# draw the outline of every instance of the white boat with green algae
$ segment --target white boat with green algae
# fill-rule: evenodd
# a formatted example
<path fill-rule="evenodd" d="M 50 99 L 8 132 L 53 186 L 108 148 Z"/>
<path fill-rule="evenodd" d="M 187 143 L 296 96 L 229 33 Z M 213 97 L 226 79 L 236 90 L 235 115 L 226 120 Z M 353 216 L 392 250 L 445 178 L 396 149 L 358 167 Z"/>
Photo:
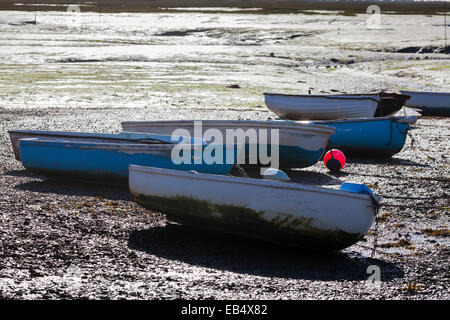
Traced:
<path fill-rule="evenodd" d="M 147 208 L 167 214 L 168 218 L 180 223 L 197 227 L 256 238 L 268 241 L 307 249 L 330 250 L 341 250 L 361 240 L 374 222 L 378 208 L 378 199 L 367 186 L 359 184 L 343 183 L 340 190 L 313 187 L 290 182 L 216 175 L 131 165 L 129 169 L 129 187 L 137 203 Z"/>

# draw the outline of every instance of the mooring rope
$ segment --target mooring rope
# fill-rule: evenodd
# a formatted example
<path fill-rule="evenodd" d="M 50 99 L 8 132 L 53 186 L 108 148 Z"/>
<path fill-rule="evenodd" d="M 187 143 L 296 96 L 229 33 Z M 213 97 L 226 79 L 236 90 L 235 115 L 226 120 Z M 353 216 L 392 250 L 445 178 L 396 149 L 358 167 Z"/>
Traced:
<path fill-rule="evenodd" d="M 377 250 L 377 246 L 378 230 L 378 225 L 377 216 L 375 216 L 374 229 L 374 237 L 372 250 L 371 254 L 371 258 L 374 258 Z"/>

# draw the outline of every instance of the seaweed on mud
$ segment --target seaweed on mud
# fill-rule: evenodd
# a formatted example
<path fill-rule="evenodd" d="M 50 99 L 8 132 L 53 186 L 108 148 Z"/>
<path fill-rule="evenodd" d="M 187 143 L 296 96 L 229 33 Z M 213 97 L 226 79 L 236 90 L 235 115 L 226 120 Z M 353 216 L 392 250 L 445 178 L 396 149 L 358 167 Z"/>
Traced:
<path fill-rule="evenodd" d="M 376 246 L 383 248 L 404 248 L 410 250 L 414 250 L 417 248 L 413 246 L 412 242 L 406 239 L 401 239 L 396 242 L 384 243 L 379 244 Z"/>
<path fill-rule="evenodd" d="M 449 237 L 450 235 L 450 231 L 448 228 L 436 229 L 428 228 L 421 229 L 421 230 L 426 236 L 431 237 L 431 236 L 436 237 Z"/>
<path fill-rule="evenodd" d="M 379 215 L 376 219 L 377 222 L 384 222 L 388 221 L 388 219 L 392 216 L 392 212 L 387 212 L 383 213 L 380 217 Z"/>

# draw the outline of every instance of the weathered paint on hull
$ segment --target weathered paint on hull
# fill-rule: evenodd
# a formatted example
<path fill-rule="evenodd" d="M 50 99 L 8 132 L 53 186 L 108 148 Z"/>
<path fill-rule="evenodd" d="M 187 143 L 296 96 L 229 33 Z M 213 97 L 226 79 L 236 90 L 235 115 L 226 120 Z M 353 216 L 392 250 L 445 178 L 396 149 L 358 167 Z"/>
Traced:
<path fill-rule="evenodd" d="M 194 164 L 192 158 L 191 164 L 174 164 L 171 159 L 171 152 L 174 145 L 153 145 L 85 143 L 46 141 L 38 139 L 22 139 L 20 143 L 20 151 L 23 166 L 30 171 L 52 177 L 64 177 L 79 180 L 91 180 L 98 183 L 107 183 L 112 182 L 124 184 L 128 183 L 128 168 L 129 164 L 143 165 L 185 171 L 194 170 L 198 172 L 221 174 L 226 175 L 231 169 L 234 164 Z"/>
<path fill-rule="evenodd" d="M 336 121 L 318 122 L 317 123 L 334 127 L 336 129 L 335 133 L 331 136 L 329 148 L 336 148 L 348 153 L 380 156 L 391 156 L 399 152 L 403 149 L 406 139 L 407 133 L 410 127 L 410 123 L 401 121 L 402 118 L 380 118 Z"/>
<path fill-rule="evenodd" d="M 263 213 L 244 207 L 225 205 L 219 205 L 187 197 L 168 198 L 153 196 L 137 195 L 134 201 L 148 209 L 165 213 L 168 218 L 176 222 L 198 228 L 255 238 L 266 241 L 311 250 L 339 250 L 350 246 L 361 240 L 365 235 L 358 233 L 349 233 L 337 230 L 321 230 L 310 225 L 312 220 L 285 216 L 277 221 L 276 219 L 270 222 L 262 218 Z"/>
<path fill-rule="evenodd" d="M 376 208 L 372 198 L 367 194 L 321 188 L 317 188 L 294 183 L 267 180 L 203 174 L 137 166 L 130 166 L 130 192 L 136 197 L 136 201 L 148 208 L 166 213 L 171 219 L 197 227 L 238 234 L 304 248 L 337 250 L 348 246 L 358 241 L 367 233 L 375 218 Z"/>

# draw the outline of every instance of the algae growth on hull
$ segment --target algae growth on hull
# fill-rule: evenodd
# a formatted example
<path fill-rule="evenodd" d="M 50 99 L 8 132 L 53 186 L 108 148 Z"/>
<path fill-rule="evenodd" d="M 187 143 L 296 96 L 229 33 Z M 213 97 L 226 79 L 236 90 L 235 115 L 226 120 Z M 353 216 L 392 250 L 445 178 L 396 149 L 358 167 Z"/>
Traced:
<path fill-rule="evenodd" d="M 139 194 L 135 196 L 135 201 L 146 208 L 164 213 L 171 220 L 200 229 L 206 229 L 248 237 L 256 238 L 261 240 L 309 250 L 324 250 L 329 251 L 342 249 L 348 247 L 361 240 L 364 235 L 359 233 L 350 233 L 340 230 L 322 230 L 311 226 L 314 218 L 288 217 L 285 213 L 269 222 L 263 218 L 264 212 L 258 212 L 252 209 L 239 206 L 214 204 L 209 202 L 188 197 L 180 196 L 171 198 L 167 197 L 151 196 Z M 286 217 L 280 219 L 280 216 Z"/>

